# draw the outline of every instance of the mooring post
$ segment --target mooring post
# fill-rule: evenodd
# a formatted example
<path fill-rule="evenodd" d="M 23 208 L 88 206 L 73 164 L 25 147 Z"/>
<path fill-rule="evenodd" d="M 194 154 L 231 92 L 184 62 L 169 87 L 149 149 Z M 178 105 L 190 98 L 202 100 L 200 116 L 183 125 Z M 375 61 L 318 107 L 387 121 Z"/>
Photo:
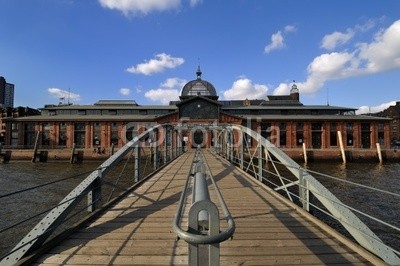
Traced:
<path fill-rule="evenodd" d="M 35 142 L 33 154 L 31 161 L 33 162 L 37 162 L 36 161 L 38 146 L 39 139 L 40 133 L 40 131 L 37 131 Z"/>
<path fill-rule="evenodd" d="M 308 159 L 307 156 L 306 144 L 303 142 L 302 146 L 303 148 L 304 161 L 306 164 Z"/>
<path fill-rule="evenodd" d="M 344 148 L 342 137 L 341 131 L 337 131 L 338 140 L 339 140 L 340 149 L 342 157 L 343 163 L 346 163 L 346 157 L 345 153 Z"/>
<path fill-rule="evenodd" d="M 111 145 L 111 157 L 114 153 L 114 150 L 115 146 L 113 142 Z"/>
<path fill-rule="evenodd" d="M 75 156 L 75 151 L 76 147 L 75 149 L 76 144 L 74 142 L 72 148 L 71 152 L 70 161 L 71 164 L 75 163 L 75 159 L 76 155 Z"/>
<path fill-rule="evenodd" d="M 382 156 L 380 143 L 376 143 L 377 151 L 380 164 L 381 162 L 382 164 L 383 160 Z"/>

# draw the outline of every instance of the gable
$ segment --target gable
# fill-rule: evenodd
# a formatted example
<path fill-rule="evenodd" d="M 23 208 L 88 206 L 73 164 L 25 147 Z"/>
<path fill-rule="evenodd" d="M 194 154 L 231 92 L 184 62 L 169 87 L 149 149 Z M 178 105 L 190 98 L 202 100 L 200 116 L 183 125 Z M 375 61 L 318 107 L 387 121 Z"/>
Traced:
<path fill-rule="evenodd" d="M 207 99 L 201 97 L 197 97 L 190 100 L 183 102 L 178 105 L 179 109 L 179 117 L 182 118 L 182 117 L 194 119 L 219 119 L 219 108 L 220 106 L 218 102 L 211 101 Z"/>

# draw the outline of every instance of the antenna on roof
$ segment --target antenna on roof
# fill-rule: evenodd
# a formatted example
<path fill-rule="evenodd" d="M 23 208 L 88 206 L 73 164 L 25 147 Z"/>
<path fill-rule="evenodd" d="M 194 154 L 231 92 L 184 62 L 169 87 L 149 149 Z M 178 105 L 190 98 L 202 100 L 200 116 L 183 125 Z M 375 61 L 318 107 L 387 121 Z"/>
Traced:
<path fill-rule="evenodd" d="M 329 103 L 329 88 L 327 88 L 327 106 L 331 105 Z"/>
<path fill-rule="evenodd" d="M 68 95 L 67 102 L 69 106 L 70 104 L 70 88 L 68 88 Z"/>

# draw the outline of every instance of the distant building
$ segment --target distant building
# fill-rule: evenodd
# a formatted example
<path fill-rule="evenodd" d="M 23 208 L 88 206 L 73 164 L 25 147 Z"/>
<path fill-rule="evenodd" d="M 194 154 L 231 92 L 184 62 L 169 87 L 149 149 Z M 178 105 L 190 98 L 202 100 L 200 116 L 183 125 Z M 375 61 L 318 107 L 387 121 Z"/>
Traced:
<path fill-rule="evenodd" d="M 212 127 L 230 124 L 237 124 L 245 126 L 258 132 L 277 146 L 285 150 L 301 149 L 304 143 L 307 149 L 330 150 L 339 150 L 339 139 L 343 140 L 343 147 L 349 149 L 376 149 L 376 143 L 380 143 L 382 148 L 389 148 L 391 141 L 390 123 L 391 119 L 383 117 L 355 115 L 356 108 L 343 107 L 324 105 L 303 105 L 300 101 L 300 92 L 294 83 L 289 95 L 270 95 L 264 99 L 220 100 L 213 85 L 201 77 L 202 73 L 199 68 L 196 73 L 198 77 L 184 85 L 179 101 L 172 102 L 168 105 L 141 106 L 134 101 L 99 101 L 93 105 L 46 105 L 41 110 L 41 115 L 7 119 L 7 128 L 6 145 L 24 147 L 33 147 L 36 133 L 40 130 L 39 146 L 51 148 L 70 148 L 74 145 L 81 148 L 92 149 L 98 147 L 107 148 L 111 146 L 121 147 L 134 135 L 156 123 L 160 124 L 169 123 L 182 126 L 181 134 L 186 146 L 193 147 L 200 145 L 207 147 L 213 146 L 215 137 Z M 245 144 L 253 147 L 258 144 L 253 140 L 248 139 Z"/>
<path fill-rule="evenodd" d="M 381 117 L 387 117 L 392 119 L 391 122 L 391 133 L 392 143 L 398 142 L 396 144 L 400 143 L 400 102 L 396 102 L 396 104 L 387 108 L 385 110 L 375 114 L 374 115 Z"/>
<path fill-rule="evenodd" d="M 6 131 L 6 121 L 7 119 L 11 119 L 28 116 L 36 115 L 40 115 L 40 111 L 38 110 L 27 107 L 18 107 L 14 108 L 8 107 L 3 107 L 5 108 L 0 108 L 0 142 L 2 145 L 5 141 Z"/>
<path fill-rule="evenodd" d="M 4 77 L 0 76 L 0 108 L 3 107 L 9 107 L 13 108 L 14 106 L 14 84 L 7 83 Z"/>

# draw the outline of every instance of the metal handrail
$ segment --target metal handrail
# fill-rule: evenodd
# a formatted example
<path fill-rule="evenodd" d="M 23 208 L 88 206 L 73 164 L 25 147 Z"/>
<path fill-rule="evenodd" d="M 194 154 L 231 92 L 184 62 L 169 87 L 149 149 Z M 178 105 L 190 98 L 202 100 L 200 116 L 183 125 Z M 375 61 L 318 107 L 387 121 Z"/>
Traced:
<path fill-rule="evenodd" d="M 185 185 L 180 198 L 177 211 L 173 221 L 173 229 L 180 240 L 181 238 L 190 244 L 208 244 L 219 243 L 224 241 L 232 237 L 235 231 L 235 223 L 233 218 L 229 211 L 223 198 L 215 182 L 214 178 L 210 174 L 209 176 L 215 188 L 216 193 L 219 200 L 220 205 L 222 209 L 228 224 L 228 228 L 218 234 L 214 235 L 205 235 L 195 234 L 184 230 L 180 227 L 180 223 L 183 213 L 183 209 L 189 186 L 192 175 L 192 173 L 188 175 L 186 180 Z M 197 151 L 197 155 L 196 157 L 200 156 L 200 151 Z M 190 172 L 192 172 L 194 165 L 192 163 L 192 168 Z"/>
<path fill-rule="evenodd" d="M 271 182 L 262 174 L 265 172 L 271 173 L 281 180 L 281 185 L 274 184 L 276 190 L 284 190 L 289 199 L 292 201 L 291 195 L 298 199 L 306 211 L 309 211 L 310 204 L 317 209 L 320 208 L 312 204 L 309 200 L 309 193 L 312 193 L 329 212 L 319 209 L 338 221 L 354 238 L 359 244 L 379 257 L 389 264 L 394 265 L 400 264 L 399 252 L 387 245 L 374 233 L 353 213 L 354 209 L 344 204 L 337 198 L 317 180 L 311 175 L 309 170 L 301 168 L 298 164 L 277 147 L 264 138 L 258 133 L 246 127 L 235 125 L 222 128 L 217 140 L 222 142 L 217 144 L 215 148 L 220 152 L 230 161 L 237 164 L 246 172 L 250 170 L 259 181 L 264 182 Z M 247 147 L 250 159 L 246 169 L 244 169 L 243 148 L 243 143 L 240 143 L 235 146 L 233 142 L 229 137 L 235 131 L 239 137 L 239 141 L 246 138 L 246 134 L 258 142 L 253 154 L 252 155 Z M 290 180 L 284 177 L 278 172 L 271 154 L 295 176 L 296 181 Z M 273 164 L 276 174 L 268 171 L 262 167 L 264 159 Z M 286 188 L 297 185 L 299 189 L 299 196 L 293 193 Z M 236 150 L 238 157 L 233 156 Z M 259 162 L 255 165 L 254 160 Z M 250 166 L 254 166 L 251 171 Z"/>
<path fill-rule="evenodd" d="M 166 141 L 167 127 L 170 125 L 156 125 L 137 136 L 130 141 L 104 162 L 95 170 L 91 173 L 57 205 L 49 211 L 47 215 L 6 255 L 0 259 L 0 265 L 12 265 L 16 263 L 27 254 L 41 246 L 58 227 L 62 222 L 67 220 L 67 217 L 83 198 L 84 196 L 88 195 L 88 204 L 84 208 L 91 212 L 100 207 L 101 191 L 101 186 L 103 182 L 103 177 L 108 173 L 127 155 L 130 150 L 135 150 L 135 178 L 135 182 L 139 182 L 139 172 L 137 164 L 140 156 L 140 141 L 149 135 L 153 131 L 157 131 L 165 127 L 164 135 L 161 142 L 165 148 L 162 155 L 164 165 L 172 161 L 172 156 L 179 156 L 183 150 L 178 145 L 176 153 L 172 149 L 168 149 Z M 157 160 L 157 151 L 154 154 L 154 167 L 159 167 Z M 171 141 L 171 143 L 179 143 L 179 141 Z M 173 129 L 171 126 L 169 130 Z"/>

